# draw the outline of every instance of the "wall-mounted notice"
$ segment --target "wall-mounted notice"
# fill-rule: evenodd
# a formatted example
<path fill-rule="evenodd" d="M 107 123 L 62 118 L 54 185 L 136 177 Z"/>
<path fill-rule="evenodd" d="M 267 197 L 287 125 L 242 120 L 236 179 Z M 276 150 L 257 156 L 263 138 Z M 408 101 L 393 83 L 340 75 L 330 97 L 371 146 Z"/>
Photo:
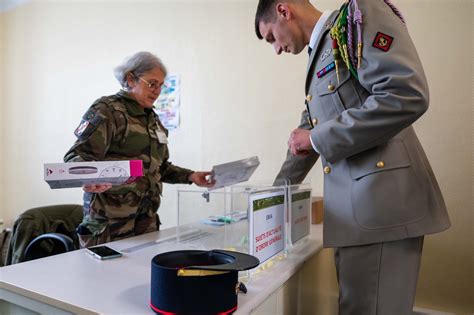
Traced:
<path fill-rule="evenodd" d="M 291 243 L 293 244 L 302 238 L 308 235 L 310 231 L 310 221 L 311 199 L 311 190 L 299 190 L 297 191 L 291 191 L 291 197 L 290 218 L 291 222 L 290 227 L 290 231 Z"/>
<path fill-rule="evenodd" d="M 165 79 L 164 85 L 161 91 L 160 95 L 154 104 L 155 113 L 159 116 L 160 120 L 165 127 L 169 130 L 175 129 L 179 127 L 180 117 L 180 82 L 179 75 L 168 75 Z"/>
<path fill-rule="evenodd" d="M 251 209 L 250 222 L 250 239 L 251 253 L 259 259 L 261 263 L 267 260 L 285 249 L 285 226 L 284 222 L 285 202 L 285 190 L 281 190 L 274 192 L 257 192 L 250 195 L 250 205 Z"/>

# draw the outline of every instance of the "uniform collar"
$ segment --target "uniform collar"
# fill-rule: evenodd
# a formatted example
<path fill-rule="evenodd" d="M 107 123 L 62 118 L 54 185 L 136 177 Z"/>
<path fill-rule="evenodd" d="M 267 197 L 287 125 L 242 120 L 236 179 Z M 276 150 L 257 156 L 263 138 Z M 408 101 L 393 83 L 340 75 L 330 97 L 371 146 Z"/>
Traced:
<path fill-rule="evenodd" d="M 121 90 L 115 95 L 117 95 L 121 98 L 126 100 L 126 108 L 128 113 L 132 116 L 136 116 L 147 115 L 149 114 L 144 107 L 140 106 L 138 102 L 127 92 L 125 90 Z"/>
<path fill-rule="evenodd" d="M 316 40 L 309 59 L 307 67 L 306 86 L 306 92 L 308 91 L 311 80 L 311 70 L 314 64 L 315 59 L 318 54 L 319 47 L 323 41 L 324 36 L 329 32 L 331 28 L 339 14 L 339 11 L 335 10 L 337 11 L 332 11 L 326 19 L 325 24 L 323 23 L 322 29 L 318 32 L 316 36 Z"/>
<path fill-rule="evenodd" d="M 307 69 L 307 73 L 308 75 L 315 56 L 317 55 L 319 47 L 325 34 L 330 30 L 339 13 L 339 11 L 332 11 L 326 19 L 325 24 L 323 22 L 322 26 L 321 31 L 316 33 L 316 39 L 314 45 L 314 47 L 312 47 L 312 51 L 309 60 Z"/>
<path fill-rule="evenodd" d="M 312 32 L 309 44 L 309 48 L 313 49 L 320 34 L 323 30 L 323 26 L 324 28 L 330 16 L 334 11 L 329 10 L 325 10 L 322 14 L 318 20 Z"/>

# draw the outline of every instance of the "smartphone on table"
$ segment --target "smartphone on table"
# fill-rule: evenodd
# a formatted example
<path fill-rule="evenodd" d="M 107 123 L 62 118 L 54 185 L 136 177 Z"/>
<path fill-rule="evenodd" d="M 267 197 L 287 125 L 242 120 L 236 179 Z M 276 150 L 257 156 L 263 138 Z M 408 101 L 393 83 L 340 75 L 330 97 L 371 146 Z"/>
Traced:
<path fill-rule="evenodd" d="M 98 245 L 100 246 L 95 246 L 86 248 L 87 252 L 96 258 L 102 260 L 110 259 L 120 257 L 122 256 L 122 253 L 104 245 Z"/>

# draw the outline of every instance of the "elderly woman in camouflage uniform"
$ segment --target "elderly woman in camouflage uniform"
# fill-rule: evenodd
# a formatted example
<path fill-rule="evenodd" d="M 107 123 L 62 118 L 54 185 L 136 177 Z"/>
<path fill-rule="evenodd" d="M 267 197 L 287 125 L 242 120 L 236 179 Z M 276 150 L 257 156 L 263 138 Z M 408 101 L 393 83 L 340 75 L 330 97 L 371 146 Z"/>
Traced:
<path fill-rule="evenodd" d="M 172 165 L 169 159 L 169 154 L 167 137 L 168 133 L 153 110 L 153 104 L 160 94 L 167 71 L 161 61 L 150 52 L 139 52 L 124 61 L 114 72 L 123 89 L 114 95 L 101 97 L 88 109 L 75 133 L 77 140 L 64 157 L 64 162 L 120 160 L 129 160 L 138 159 L 143 161 L 144 176 L 135 183 L 113 187 L 109 184 L 90 185 L 84 186 L 84 219 L 77 229 L 81 247 L 91 246 L 158 230 L 160 223 L 157 211 L 160 205 L 160 197 L 162 190 L 162 182 L 171 183 L 194 183 L 200 186 L 212 186 L 205 178 L 211 172 L 198 172 Z"/>

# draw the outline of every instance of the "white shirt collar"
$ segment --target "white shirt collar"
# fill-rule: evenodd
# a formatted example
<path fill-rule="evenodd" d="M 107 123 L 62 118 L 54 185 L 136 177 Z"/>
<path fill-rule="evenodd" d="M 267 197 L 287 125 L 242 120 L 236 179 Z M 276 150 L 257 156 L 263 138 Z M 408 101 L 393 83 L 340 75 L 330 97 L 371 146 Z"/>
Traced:
<path fill-rule="evenodd" d="M 309 46 L 312 50 L 313 49 L 316 43 L 316 41 L 319 35 L 322 31 L 326 24 L 328 19 L 332 13 L 334 11 L 329 10 L 325 10 L 322 14 L 316 24 L 311 35 Z"/>

